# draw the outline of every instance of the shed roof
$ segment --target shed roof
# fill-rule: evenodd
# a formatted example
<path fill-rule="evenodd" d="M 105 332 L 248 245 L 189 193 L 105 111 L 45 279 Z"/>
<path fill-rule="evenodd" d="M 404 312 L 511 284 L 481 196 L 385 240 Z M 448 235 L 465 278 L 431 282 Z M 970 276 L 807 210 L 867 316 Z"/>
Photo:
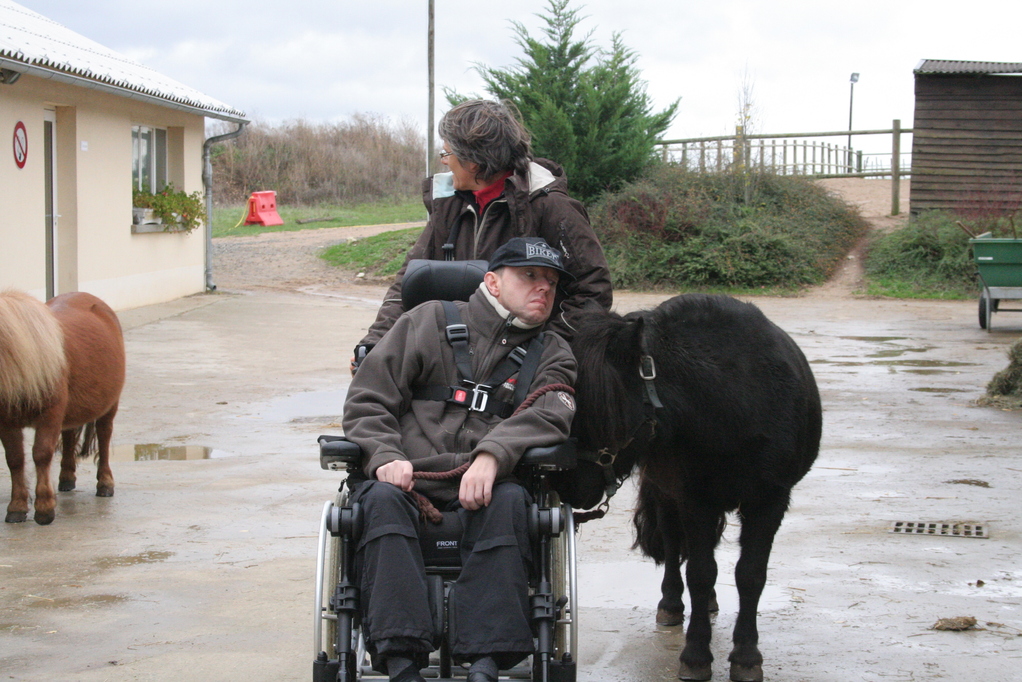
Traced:
<path fill-rule="evenodd" d="M 992 62 L 945 60 L 931 60 L 923 59 L 914 70 L 915 74 L 1018 74 L 1022 74 L 1022 62 Z"/>
<path fill-rule="evenodd" d="M 245 113 L 161 74 L 95 42 L 11 0 L 0 0 L 0 68 L 107 91 L 122 96 L 145 100 L 156 104 L 224 120 L 245 121 Z"/>

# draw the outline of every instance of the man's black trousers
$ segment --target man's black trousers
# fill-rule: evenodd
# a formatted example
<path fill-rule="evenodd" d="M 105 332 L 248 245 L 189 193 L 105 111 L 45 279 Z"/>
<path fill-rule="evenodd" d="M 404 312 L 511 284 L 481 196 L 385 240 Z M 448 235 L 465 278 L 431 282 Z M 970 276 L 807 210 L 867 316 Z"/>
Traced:
<path fill-rule="evenodd" d="M 463 570 L 449 594 L 449 642 L 456 660 L 472 660 L 481 655 L 492 655 L 502 668 L 510 667 L 533 651 L 533 637 L 529 619 L 528 574 L 531 558 L 527 519 L 529 494 L 515 482 L 504 482 L 494 485 L 491 504 L 474 512 L 456 506 L 464 531 L 459 545 Z M 369 651 L 379 657 L 427 652 L 437 647 L 440 633 L 434 633 L 418 531 L 424 522 L 412 496 L 389 483 L 368 480 L 353 491 L 352 501 L 361 503 L 364 523 L 355 558 L 355 569 L 360 583 L 363 627 Z"/>

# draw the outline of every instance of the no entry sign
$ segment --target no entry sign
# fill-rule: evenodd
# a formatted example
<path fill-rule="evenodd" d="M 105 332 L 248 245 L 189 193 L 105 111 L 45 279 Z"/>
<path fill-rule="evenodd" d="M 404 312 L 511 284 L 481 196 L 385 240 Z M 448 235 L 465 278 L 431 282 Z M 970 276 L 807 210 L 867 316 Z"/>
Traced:
<path fill-rule="evenodd" d="M 14 127 L 13 142 L 13 153 L 15 162 L 19 169 L 24 168 L 27 159 L 28 145 L 28 140 L 26 127 L 22 121 L 18 121 Z"/>

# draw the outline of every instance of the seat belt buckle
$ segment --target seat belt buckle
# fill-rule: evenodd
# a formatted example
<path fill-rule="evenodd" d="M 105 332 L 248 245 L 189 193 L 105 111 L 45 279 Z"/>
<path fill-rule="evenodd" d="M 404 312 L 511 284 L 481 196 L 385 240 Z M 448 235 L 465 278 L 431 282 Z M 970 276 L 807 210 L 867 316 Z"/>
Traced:
<path fill-rule="evenodd" d="M 482 384 L 476 384 L 472 389 L 471 403 L 469 406 L 469 411 L 485 411 L 489 400 L 489 392 L 492 387 Z"/>
<path fill-rule="evenodd" d="M 446 327 L 446 337 L 448 342 L 452 344 L 456 342 L 467 342 L 469 337 L 467 325 L 463 324 L 453 324 Z"/>

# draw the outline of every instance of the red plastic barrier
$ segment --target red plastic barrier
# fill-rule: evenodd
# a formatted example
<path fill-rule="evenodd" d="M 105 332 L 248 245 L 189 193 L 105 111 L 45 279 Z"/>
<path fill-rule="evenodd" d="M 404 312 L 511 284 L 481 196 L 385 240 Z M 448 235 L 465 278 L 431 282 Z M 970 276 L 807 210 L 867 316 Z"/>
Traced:
<path fill-rule="evenodd" d="M 278 214 L 276 204 L 276 195 L 275 191 L 258 191 L 253 193 L 248 201 L 248 215 L 245 220 L 245 225 L 258 224 L 266 226 L 282 225 L 283 221 Z"/>

